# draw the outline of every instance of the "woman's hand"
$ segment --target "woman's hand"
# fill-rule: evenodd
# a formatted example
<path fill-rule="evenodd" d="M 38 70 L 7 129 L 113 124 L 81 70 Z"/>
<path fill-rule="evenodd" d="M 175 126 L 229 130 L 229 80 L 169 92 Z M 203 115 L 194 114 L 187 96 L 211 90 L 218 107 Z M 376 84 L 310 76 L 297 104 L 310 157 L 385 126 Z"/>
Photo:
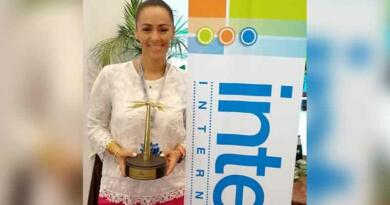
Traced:
<path fill-rule="evenodd" d="M 165 158 L 167 163 L 166 176 L 169 176 L 173 171 L 178 161 L 181 157 L 181 153 L 179 151 L 175 150 L 171 150 L 163 154 Z"/>
<path fill-rule="evenodd" d="M 125 149 L 121 149 L 116 153 L 115 157 L 119 165 L 120 171 L 123 177 L 127 176 L 126 175 L 125 169 L 126 167 L 126 158 L 131 157 L 136 157 L 137 155 L 137 153 L 132 151 L 132 150 Z"/>

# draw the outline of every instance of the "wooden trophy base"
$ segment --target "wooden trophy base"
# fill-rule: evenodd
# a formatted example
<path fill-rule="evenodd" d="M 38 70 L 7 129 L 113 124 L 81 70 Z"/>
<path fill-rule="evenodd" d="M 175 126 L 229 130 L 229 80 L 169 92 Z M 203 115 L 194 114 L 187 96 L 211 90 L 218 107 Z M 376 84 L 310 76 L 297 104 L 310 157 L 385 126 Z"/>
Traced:
<path fill-rule="evenodd" d="M 131 178 L 133 179 L 142 180 L 152 180 L 164 177 L 165 176 L 166 168 L 166 161 L 164 157 L 156 156 L 152 155 L 150 160 L 146 161 L 143 158 L 143 154 L 140 154 L 136 156 L 138 157 L 131 158 L 127 158 L 126 163 L 126 175 Z"/>

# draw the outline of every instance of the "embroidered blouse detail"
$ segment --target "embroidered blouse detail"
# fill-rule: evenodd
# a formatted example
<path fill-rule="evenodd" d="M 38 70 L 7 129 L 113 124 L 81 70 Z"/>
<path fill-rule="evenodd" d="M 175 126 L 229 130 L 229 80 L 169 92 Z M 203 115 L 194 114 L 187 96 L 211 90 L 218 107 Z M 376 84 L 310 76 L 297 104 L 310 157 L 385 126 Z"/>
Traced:
<path fill-rule="evenodd" d="M 139 203 L 143 205 L 165 202 L 183 196 L 184 192 L 185 163 L 177 164 L 174 171 L 171 175 L 155 180 L 136 180 L 126 177 L 122 177 L 113 156 L 105 153 L 105 148 L 110 139 L 114 139 L 123 147 L 141 153 L 143 145 L 145 114 L 145 108 L 128 109 L 132 102 L 145 100 L 140 77 L 131 62 L 107 66 L 101 71 L 95 82 L 90 95 L 90 106 L 88 114 L 88 135 L 92 147 L 103 161 L 103 166 L 100 190 L 100 196 L 105 197 L 114 202 L 122 202 L 127 205 L 131 205 Z M 152 147 L 155 154 L 173 149 L 179 144 L 185 144 L 185 101 L 186 96 L 185 91 L 186 87 L 184 73 L 171 66 L 167 71 L 163 89 L 159 101 L 166 106 L 163 111 L 155 111 L 152 127 Z M 146 81 L 148 94 L 151 100 L 156 100 L 160 88 L 162 83 L 162 79 Z"/>

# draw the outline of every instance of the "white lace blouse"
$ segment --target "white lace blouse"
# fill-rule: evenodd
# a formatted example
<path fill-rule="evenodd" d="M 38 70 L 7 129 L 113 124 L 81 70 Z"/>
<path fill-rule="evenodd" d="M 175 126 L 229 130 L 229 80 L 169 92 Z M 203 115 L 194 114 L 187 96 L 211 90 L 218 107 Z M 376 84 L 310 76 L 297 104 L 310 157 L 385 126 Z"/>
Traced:
<path fill-rule="evenodd" d="M 105 153 L 105 148 L 109 139 L 115 139 L 122 147 L 132 149 L 140 153 L 143 145 L 145 116 L 145 107 L 130 110 L 129 108 L 133 101 L 145 100 L 140 76 L 131 62 L 109 65 L 100 72 L 92 88 L 88 116 L 88 134 L 92 147 L 103 161 L 103 166 L 100 192 L 100 196 L 108 198 L 111 202 L 121 202 L 127 205 L 140 204 L 151 204 L 165 202 L 184 195 L 185 168 L 184 161 L 178 164 L 172 174 L 156 180 L 134 180 L 130 178 L 121 176 L 118 166 L 113 156 Z M 179 144 L 184 144 L 186 134 L 185 129 L 185 80 L 184 73 L 171 66 L 167 71 L 165 82 L 163 78 L 146 82 L 149 97 L 152 101 L 156 99 L 163 82 L 164 84 L 159 101 L 166 106 L 164 111 L 156 111 L 153 122 L 152 131 L 152 152 L 157 153 L 162 151 L 174 149 Z"/>

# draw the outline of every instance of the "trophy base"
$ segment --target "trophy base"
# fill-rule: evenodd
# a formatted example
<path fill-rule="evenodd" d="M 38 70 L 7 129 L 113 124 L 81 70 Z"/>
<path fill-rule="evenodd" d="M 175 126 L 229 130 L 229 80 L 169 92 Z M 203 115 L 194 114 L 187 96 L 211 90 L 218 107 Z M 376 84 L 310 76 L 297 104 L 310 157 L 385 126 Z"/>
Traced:
<path fill-rule="evenodd" d="M 156 156 L 152 155 L 150 160 L 149 161 L 145 161 L 142 154 L 141 154 L 136 157 L 132 158 L 127 158 L 126 163 L 126 175 L 131 178 L 133 179 L 142 180 L 152 180 L 164 177 L 165 176 L 166 168 L 166 161 L 164 157 Z"/>

